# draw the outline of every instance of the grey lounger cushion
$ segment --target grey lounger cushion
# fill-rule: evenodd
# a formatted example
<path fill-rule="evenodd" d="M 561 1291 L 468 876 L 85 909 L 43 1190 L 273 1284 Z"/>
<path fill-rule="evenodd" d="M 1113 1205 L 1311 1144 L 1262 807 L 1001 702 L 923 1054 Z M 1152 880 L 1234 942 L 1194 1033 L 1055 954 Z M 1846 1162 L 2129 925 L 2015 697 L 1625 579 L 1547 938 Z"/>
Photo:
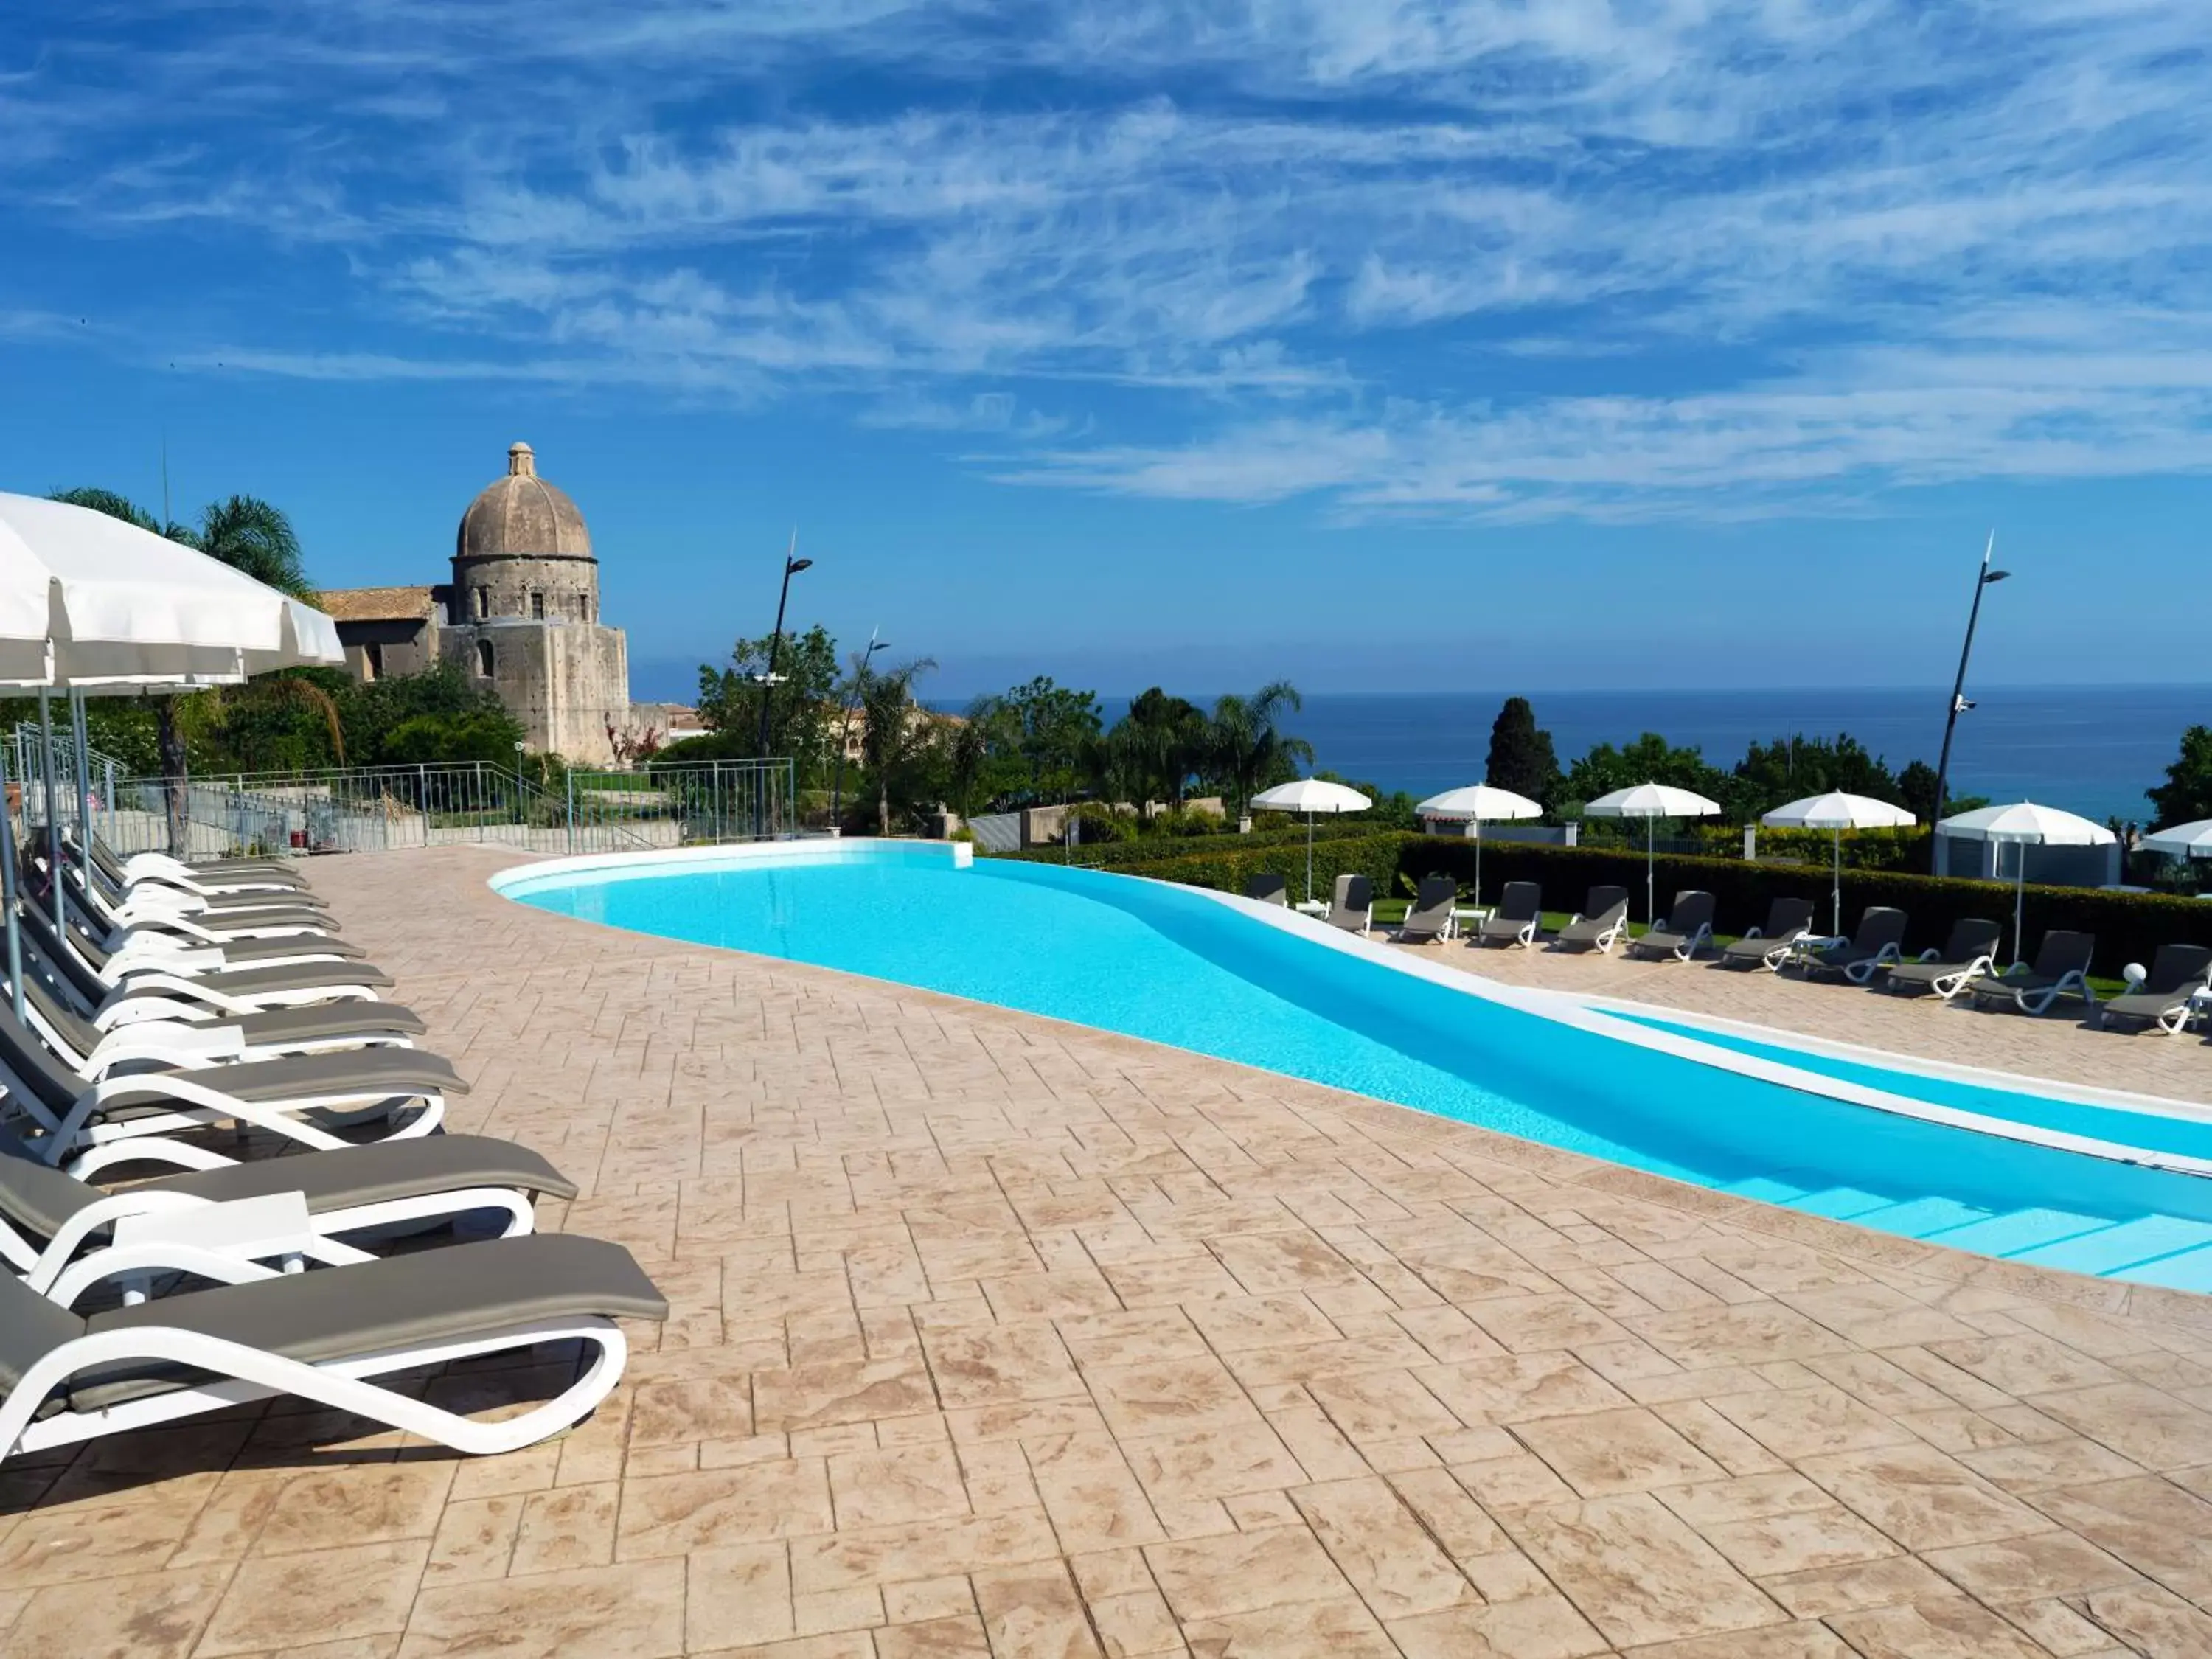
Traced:
<path fill-rule="evenodd" d="M 1801 898 L 1788 897 L 1773 900 L 1759 934 L 1732 941 L 1722 949 L 1723 961 L 1736 964 L 1759 963 L 1809 927 L 1813 913 L 1812 902 Z"/>
<path fill-rule="evenodd" d="M 1951 934 L 1934 961 L 1903 962 L 1892 964 L 1887 970 L 1887 982 L 1893 987 L 1919 988 L 1932 986 L 1936 981 L 1955 977 L 1993 954 L 2002 940 L 2002 923 L 1993 921 L 1969 917 L 1954 923 Z"/>
<path fill-rule="evenodd" d="M 1511 941 L 1519 941 L 1538 919 L 1540 912 L 1540 888 L 1537 883 L 1518 881 L 1507 883 L 1496 911 L 1479 925 L 1478 939 Z"/>
<path fill-rule="evenodd" d="M 1684 953 L 1709 941 L 1716 908 L 1715 895 L 1699 889 L 1677 891 L 1662 923 L 1628 942 L 1630 951 L 1651 954 Z"/>
<path fill-rule="evenodd" d="M 1372 909 L 1371 882 L 1365 875 L 1348 873 L 1338 876 L 1327 921 L 1332 925 L 1348 931 L 1361 932 L 1368 927 Z"/>
<path fill-rule="evenodd" d="M 40 1317 L 35 1336 L 41 1353 L 76 1334 L 155 1327 L 179 1328 L 308 1363 L 451 1340 L 534 1321 L 592 1316 L 664 1320 L 668 1311 L 665 1299 L 623 1246 L 575 1235 L 544 1234 L 474 1243 L 246 1284 L 219 1286 L 98 1313 L 87 1321 L 58 1309 L 69 1328 Z M 92 1411 L 196 1380 L 185 1368 L 155 1362 L 131 1362 L 79 1376 L 70 1385 L 70 1402 L 77 1412 Z M 16 1280 L 0 1303 L 0 1326 L 12 1327 L 21 1298 L 45 1301 Z M 39 1355 L 21 1356 L 29 1345 L 12 1334 L 7 1343 L 16 1376 Z"/>
<path fill-rule="evenodd" d="M 175 1073 L 246 1102 L 271 1104 L 329 1095 L 380 1094 L 396 1097 L 465 1092 L 468 1086 L 446 1059 L 420 1049 L 386 1046 L 249 1061 Z M 111 1106 L 163 1099 L 164 1072 L 143 1073 L 144 1091 L 133 1086 L 143 1074 L 133 1073 L 126 1079 L 110 1079 Z"/>
<path fill-rule="evenodd" d="M 2208 975 L 2212 975 L 2212 947 L 2168 943 L 2160 946 L 2140 988 L 2112 999 L 2103 1005 L 2105 1015 L 2145 1020 L 2159 1020 L 2172 1013 L 2207 984 Z"/>
<path fill-rule="evenodd" d="M 250 997 L 261 993 L 357 987 L 385 988 L 395 983 L 387 973 L 362 963 L 310 962 L 294 965 L 240 969 L 186 976 L 191 981 L 228 995 Z"/>
<path fill-rule="evenodd" d="M 1287 906 L 1287 883 L 1283 876 L 1273 874 L 1259 874 L 1248 878 L 1243 894 L 1248 899 Z"/>
<path fill-rule="evenodd" d="M 132 1185 L 131 1191 L 178 1191 L 216 1203 L 297 1190 L 305 1194 L 310 1212 L 320 1213 L 473 1188 L 505 1188 L 562 1199 L 574 1198 L 576 1186 L 538 1153 L 516 1143 L 473 1135 L 437 1135 L 372 1143 L 337 1152 L 313 1152 L 262 1159 L 211 1170 L 179 1173 Z M 47 1166 L 15 1137 L 0 1132 L 0 1212 L 18 1225 L 51 1239 L 76 1212 L 106 1196 L 101 1188 Z"/>
<path fill-rule="evenodd" d="M 1893 907 L 1871 906 L 1863 914 L 1849 942 L 1810 953 L 1803 959 L 1807 974 L 1842 973 L 1873 962 L 1885 952 L 1900 947 L 1908 920 L 1905 912 Z"/>
<path fill-rule="evenodd" d="M 1450 931 L 1457 897 L 1457 883 L 1452 877 L 1434 875 L 1423 878 L 1397 935 L 1404 942 L 1435 939 Z"/>
<path fill-rule="evenodd" d="M 1618 886 L 1602 885 L 1591 889 L 1580 918 L 1571 921 L 1557 934 L 1554 945 L 1569 947 L 1595 946 L 1606 933 L 1617 931 L 1624 921 L 1629 900 L 1626 890 Z"/>

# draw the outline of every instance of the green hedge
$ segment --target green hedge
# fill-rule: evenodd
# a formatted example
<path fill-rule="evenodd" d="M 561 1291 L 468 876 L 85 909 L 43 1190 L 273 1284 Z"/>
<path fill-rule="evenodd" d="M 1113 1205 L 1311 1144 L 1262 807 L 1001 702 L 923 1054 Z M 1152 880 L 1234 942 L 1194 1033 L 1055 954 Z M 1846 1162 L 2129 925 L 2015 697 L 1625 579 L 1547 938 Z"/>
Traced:
<path fill-rule="evenodd" d="M 2096 935 L 2098 972 L 2114 978 L 2126 962 L 2148 963 L 2162 942 L 2212 942 L 2212 902 L 2163 895 L 2138 895 L 2030 884 L 2026 891 L 2025 917 L 2030 952 L 2045 928 L 2069 928 Z M 1718 931 L 1734 935 L 1761 924 L 1772 898 L 1794 895 L 1815 901 L 1820 924 L 1826 926 L 1832 875 L 1826 866 L 1663 854 L 1656 862 L 1656 886 L 1662 909 L 1677 889 L 1701 888 L 1716 894 Z M 1843 878 L 1846 928 L 1870 904 L 1894 905 L 1909 914 L 1908 950 L 1940 946 L 1958 919 L 1984 916 L 2009 927 L 2014 895 L 2012 884 L 1847 868 Z M 1558 847 L 1488 841 L 1482 848 L 1483 896 L 1494 902 L 1507 880 L 1534 880 L 1543 885 L 1546 907 L 1564 911 L 1579 908 L 1591 886 L 1609 884 L 1626 886 L 1635 898 L 1631 915 L 1641 921 L 1646 860 L 1626 849 Z M 1324 895 L 1336 873 L 1367 874 L 1379 896 L 1394 896 L 1429 873 L 1450 874 L 1471 896 L 1475 847 L 1464 838 L 1389 833 L 1334 838 L 1316 848 L 1316 891 Z M 1296 897 L 1304 894 L 1304 837 L 1267 848 L 1242 844 L 1114 866 L 1121 872 L 1239 891 L 1251 875 L 1265 872 L 1285 875 Z"/>
<path fill-rule="evenodd" d="M 1152 835 L 1125 841 L 1082 842 L 1075 848 L 1073 861 L 1086 867 L 1119 869 L 1133 863 L 1146 863 L 1182 857 L 1186 854 L 1212 853 L 1216 848 L 1237 849 L 1297 848 L 1302 872 L 1306 833 L 1303 821 L 1290 828 L 1256 828 L 1250 835 L 1236 835 L 1233 819 L 1226 830 L 1215 835 Z M 1349 817 L 1316 823 L 1315 834 L 1318 871 L 1321 845 L 1351 839 L 1372 838 L 1382 831 Z M 1067 861 L 1067 849 L 1056 844 L 1027 848 L 996 856 L 1053 863 Z"/>

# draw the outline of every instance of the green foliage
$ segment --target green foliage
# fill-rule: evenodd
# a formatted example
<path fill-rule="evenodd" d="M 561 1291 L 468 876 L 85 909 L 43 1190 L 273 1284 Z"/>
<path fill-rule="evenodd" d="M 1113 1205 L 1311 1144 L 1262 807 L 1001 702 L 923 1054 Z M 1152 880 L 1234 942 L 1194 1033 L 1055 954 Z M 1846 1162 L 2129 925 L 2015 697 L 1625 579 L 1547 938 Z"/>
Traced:
<path fill-rule="evenodd" d="M 1904 791 L 1883 759 L 1872 755 L 1846 733 L 1830 740 L 1824 738 L 1779 737 L 1768 745 L 1752 743 L 1744 759 L 1735 766 L 1727 801 L 1741 822 L 1754 822 L 1759 815 L 1794 799 L 1832 791 L 1840 791 L 1905 805 Z"/>
<path fill-rule="evenodd" d="M 1729 776 L 1705 761 L 1698 747 L 1674 747 L 1657 733 L 1646 732 L 1626 745 L 1596 744 L 1572 763 L 1561 787 L 1559 811 L 1565 817 L 1580 817 L 1586 803 L 1619 789 L 1651 782 L 1679 787 L 1718 800 L 1728 792 Z"/>
<path fill-rule="evenodd" d="M 1289 682 L 1277 680 L 1249 696 L 1231 694 L 1218 699 L 1211 720 L 1209 776 L 1220 785 L 1233 817 L 1243 816 L 1253 794 L 1296 776 L 1299 764 L 1311 764 L 1315 756 L 1310 743 L 1283 732 L 1279 722 L 1285 711 L 1297 712 L 1303 708 L 1301 696 Z"/>
<path fill-rule="evenodd" d="M 180 535 L 173 526 L 168 533 L 272 588 L 313 604 L 319 595 L 307 574 L 300 542 L 285 513 L 258 497 L 235 495 L 204 507 L 199 524 Z"/>
<path fill-rule="evenodd" d="M 1040 677 L 997 699 L 1022 769 L 1019 781 L 1011 793 L 1010 805 L 1046 805 L 1065 800 L 1075 793 L 1086 771 L 1086 757 L 1101 733 L 1102 720 L 1093 692 L 1060 687 L 1048 677 Z"/>
<path fill-rule="evenodd" d="M 120 493 L 96 487 L 82 487 L 54 492 L 50 499 L 107 514 L 153 533 L 166 533 L 179 540 L 178 526 L 170 526 L 167 531 L 151 515 Z"/>
<path fill-rule="evenodd" d="M 2195 725 L 2184 731 L 2177 759 L 2166 770 L 2166 782 L 2145 792 L 2155 808 L 2157 826 L 2174 825 L 2212 817 L 2212 726 Z"/>
<path fill-rule="evenodd" d="M 1519 793 L 1549 808 L 1557 800 L 1563 781 L 1550 732 L 1537 726 L 1530 702 L 1515 696 L 1505 700 L 1492 726 L 1485 779 L 1492 787 Z"/>
<path fill-rule="evenodd" d="M 1157 799 L 1179 805 L 1193 775 L 1202 770 L 1209 758 L 1213 738 L 1206 715 L 1194 704 L 1154 686 L 1139 695 L 1103 744 L 1100 781 L 1110 793 L 1139 805 Z"/>
<path fill-rule="evenodd" d="M 728 668 L 700 667 L 697 707 L 704 725 L 732 746 L 722 759 L 757 756 L 763 696 L 769 701 L 769 754 L 792 757 L 800 787 L 824 782 L 836 759 L 836 737 L 849 684 L 840 673 L 835 639 L 818 623 L 801 633 L 787 631 L 773 653 L 778 683 L 769 687 L 757 677 L 769 673 L 774 635 L 738 639 L 733 645 Z"/>
<path fill-rule="evenodd" d="M 512 769 L 516 761 L 513 733 L 519 729 L 510 717 L 481 711 L 468 714 L 416 715 L 382 734 L 380 745 L 380 764 L 412 764 L 482 763 Z"/>
<path fill-rule="evenodd" d="M 913 696 L 915 680 L 935 666 L 930 659 L 921 659 L 888 670 L 861 670 L 858 710 L 864 722 L 861 741 L 861 766 L 877 799 L 877 835 L 891 835 L 895 808 L 901 821 L 911 821 L 924 808 L 939 724 Z"/>
<path fill-rule="evenodd" d="M 450 663 L 441 663 L 419 674 L 389 677 L 362 684 L 346 680 L 337 698 L 349 761 L 356 765 L 428 763 L 438 760 L 481 760 L 512 769 L 517 758 L 514 746 L 526 734 L 494 692 Z M 427 746 L 446 739 L 464 746 L 452 754 L 430 753 Z M 410 727 L 403 750 L 393 745 L 399 732 Z"/>

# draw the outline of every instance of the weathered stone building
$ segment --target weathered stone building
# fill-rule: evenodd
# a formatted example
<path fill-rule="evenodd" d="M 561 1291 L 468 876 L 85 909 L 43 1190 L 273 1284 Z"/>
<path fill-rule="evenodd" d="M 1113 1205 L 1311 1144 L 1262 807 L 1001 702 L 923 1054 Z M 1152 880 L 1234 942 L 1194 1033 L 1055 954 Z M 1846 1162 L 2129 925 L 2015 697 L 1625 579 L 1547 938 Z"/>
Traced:
<path fill-rule="evenodd" d="M 526 729 L 530 747 L 586 763 L 605 763 L 613 757 L 608 727 L 624 731 L 630 720 L 625 635 L 600 623 L 598 565 L 582 514 L 568 495 L 538 476 L 531 446 L 516 442 L 508 451 L 508 472 L 479 494 L 460 520 L 448 584 L 344 590 L 323 594 L 356 675 L 364 679 L 417 672 L 442 659 L 489 684 Z"/>

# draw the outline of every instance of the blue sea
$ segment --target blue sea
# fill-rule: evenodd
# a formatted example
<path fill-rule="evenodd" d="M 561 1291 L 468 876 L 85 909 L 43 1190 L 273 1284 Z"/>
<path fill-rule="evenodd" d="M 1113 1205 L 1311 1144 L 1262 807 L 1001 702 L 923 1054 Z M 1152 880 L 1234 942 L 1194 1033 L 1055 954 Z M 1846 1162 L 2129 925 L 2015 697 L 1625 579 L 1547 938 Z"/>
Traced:
<path fill-rule="evenodd" d="M 2152 809 L 2142 791 L 2162 781 L 2187 725 L 2212 723 L 2212 685 L 1977 687 L 1975 708 L 1960 717 L 1954 745 L 1951 791 L 2002 802 L 2027 799 L 2095 818 L 2147 823 Z M 1550 731 L 1562 766 L 1598 742 L 1620 744 L 1650 730 L 1678 744 L 1696 745 L 1716 765 L 1732 768 L 1753 740 L 1849 734 L 1898 770 L 1916 758 L 1935 765 L 1941 747 L 1947 688 L 1832 690 L 1569 691 L 1531 695 L 1538 725 Z M 1506 692 L 1312 694 L 1285 727 L 1314 744 L 1318 767 L 1419 797 L 1483 777 L 1491 727 Z M 1101 699 L 1109 720 L 1119 717 L 1127 700 Z"/>

